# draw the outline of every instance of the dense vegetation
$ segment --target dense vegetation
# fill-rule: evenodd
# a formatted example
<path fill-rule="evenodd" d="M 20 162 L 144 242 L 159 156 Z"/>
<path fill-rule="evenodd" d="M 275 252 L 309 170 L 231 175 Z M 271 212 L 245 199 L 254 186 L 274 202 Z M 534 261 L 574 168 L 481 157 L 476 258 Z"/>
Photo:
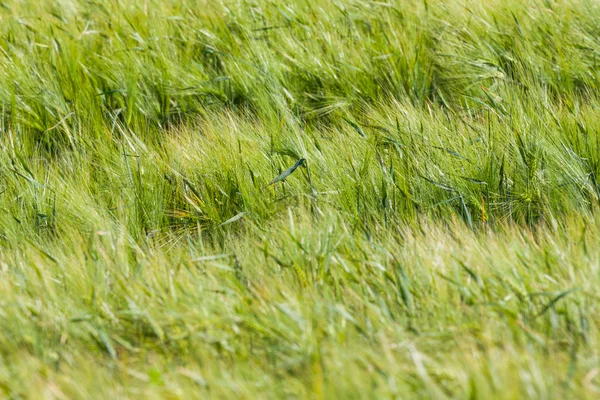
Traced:
<path fill-rule="evenodd" d="M 591 0 L 475 1 L 183 0 L 3 0 L 0 4 L 0 391 L 8 398 L 435 398 L 596 398 L 600 389 L 600 260 L 598 211 L 600 200 L 600 4 Z M 307 160 L 283 181 L 268 184 L 301 159 Z"/>

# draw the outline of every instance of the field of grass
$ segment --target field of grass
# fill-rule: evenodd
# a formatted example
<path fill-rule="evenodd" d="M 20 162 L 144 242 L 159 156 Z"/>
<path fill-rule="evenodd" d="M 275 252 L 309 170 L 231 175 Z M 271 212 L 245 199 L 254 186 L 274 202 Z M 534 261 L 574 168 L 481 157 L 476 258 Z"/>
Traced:
<path fill-rule="evenodd" d="M 292 398 L 579 399 L 600 397 L 600 187 L 600 4 L 592 0 L 491 0 L 381 0 L 1 0 L 0 11 L 0 397 L 14 399 Z M 283 181 L 270 183 L 301 159 L 306 160 Z"/>

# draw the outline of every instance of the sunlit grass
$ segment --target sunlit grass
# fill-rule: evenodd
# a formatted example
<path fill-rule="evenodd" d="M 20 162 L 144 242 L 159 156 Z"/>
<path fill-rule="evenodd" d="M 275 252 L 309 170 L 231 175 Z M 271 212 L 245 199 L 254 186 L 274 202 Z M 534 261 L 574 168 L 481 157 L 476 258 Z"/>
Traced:
<path fill-rule="evenodd" d="M 599 92 L 600 8 L 591 0 L 474 2 L 258 1 L 7 1 L 0 4 L 0 391 L 8 398 L 546 398 L 596 398 L 598 394 L 598 287 L 600 256 L 596 215 L 600 198 Z"/>

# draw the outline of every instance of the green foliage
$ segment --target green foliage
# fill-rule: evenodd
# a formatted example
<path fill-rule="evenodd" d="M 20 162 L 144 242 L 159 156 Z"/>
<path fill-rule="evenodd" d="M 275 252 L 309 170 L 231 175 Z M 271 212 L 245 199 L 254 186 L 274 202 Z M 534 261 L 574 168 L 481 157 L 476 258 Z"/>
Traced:
<path fill-rule="evenodd" d="M 595 398 L 598 394 L 598 278 L 600 226 L 595 218 L 600 200 L 600 79 L 600 6 L 588 0 L 548 1 L 344 1 L 72 0 L 6 0 L 0 3 L 0 368 L 0 392 L 8 398 L 190 398 Z"/>

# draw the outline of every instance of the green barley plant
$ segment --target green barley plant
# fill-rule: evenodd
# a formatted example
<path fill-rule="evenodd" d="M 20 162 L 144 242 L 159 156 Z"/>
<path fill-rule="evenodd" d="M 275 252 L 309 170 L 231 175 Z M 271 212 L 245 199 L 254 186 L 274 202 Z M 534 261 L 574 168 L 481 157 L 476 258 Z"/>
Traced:
<path fill-rule="evenodd" d="M 0 397 L 11 399 L 170 398 L 269 398 L 594 399 L 600 395 L 600 221 L 600 5 L 590 0 L 496 0 L 481 2 L 462 0 L 143 0 L 1 0 L 0 17 Z"/>

